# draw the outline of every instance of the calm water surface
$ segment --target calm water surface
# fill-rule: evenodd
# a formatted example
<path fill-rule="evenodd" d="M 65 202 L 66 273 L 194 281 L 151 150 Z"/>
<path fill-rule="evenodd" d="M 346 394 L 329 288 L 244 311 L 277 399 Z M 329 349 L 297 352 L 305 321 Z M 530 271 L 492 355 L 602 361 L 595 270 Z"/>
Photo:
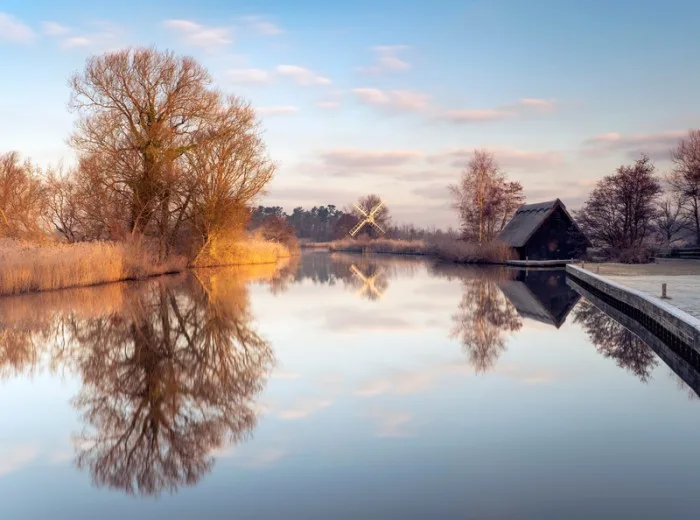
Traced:
<path fill-rule="evenodd" d="M 482 518 L 486 519 L 697 518 L 700 504 L 699 472 L 700 402 L 690 387 L 650 347 L 568 287 L 562 273 L 491 270 L 435 265 L 419 260 L 310 253 L 277 275 L 267 268 L 200 271 L 193 275 L 0 300 L 0 517 L 4 519 L 233 519 Z"/>

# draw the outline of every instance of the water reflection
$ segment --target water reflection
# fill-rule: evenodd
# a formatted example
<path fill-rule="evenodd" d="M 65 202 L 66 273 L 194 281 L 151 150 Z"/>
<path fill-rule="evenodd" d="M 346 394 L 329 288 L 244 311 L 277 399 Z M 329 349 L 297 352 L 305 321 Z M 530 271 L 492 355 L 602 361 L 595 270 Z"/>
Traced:
<path fill-rule="evenodd" d="M 513 279 L 515 271 L 500 269 L 462 267 L 446 264 L 438 264 L 433 267 L 433 272 L 449 279 L 459 279 L 462 285 L 462 295 L 457 311 L 452 317 L 454 325 L 450 336 L 458 339 L 475 372 L 484 373 L 494 368 L 498 359 L 505 350 L 507 337 L 522 327 L 522 319 L 515 307 L 500 288 L 500 284 Z"/>
<path fill-rule="evenodd" d="M 587 300 L 582 300 L 574 312 L 574 321 L 580 324 L 594 346 L 604 357 L 614 359 L 619 366 L 633 373 L 643 382 L 647 382 L 650 378 L 652 372 L 659 362 L 653 349 L 636 335 Z"/>
<path fill-rule="evenodd" d="M 566 284 L 566 272 L 562 270 L 549 270 L 531 269 L 514 271 L 513 277 L 500 281 L 498 285 L 510 302 L 516 309 L 519 315 L 558 328 L 564 324 L 569 314 L 579 300 L 581 296 Z"/>
<path fill-rule="evenodd" d="M 85 428 L 75 436 L 76 465 L 89 470 L 95 484 L 138 494 L 156 495 L 165 490 L 174 491 L 183 485 L 192 485 L 213 467 L 212 452 L 226 443 L 236 443 L 248 436 L 256 424 L 254 398 L 262 389 L 275 360 L 270 344 L 253 329 L 244 275 L 239 270 L 196 271 L 195 276 L 160 279 L 143 284 L 116 284 L 99 290 L 105 304 L 65 298 L 88 290 L 59 294 L 34 295 L 1 301 L 3 306 L 14 305 L 14 316 L 4 316 L 0 348 L 5 373 L 36 369 L 42 355 L 40 344 L 51 345 L 45 355 L 49 367 L 68 369 L 79 375 L 83 385 L 72 403 L 82 415 Z M 33 315 L 31 328 L 25 319 Z"/>
<path fill-rule="evenodd" d="M 316 284 L 333 286 L 340 282 L 346 287 L 354 291 L 358 297 L 371 301 L 378 301 L 388 288 L 391 279 L 400 276 L 412 276 L 424 263 L 423 259 L 408 257 L 404 258 L 386 255 L 369 255 L 345 253 L 310 252 L 301 256 L 295 278 L 298 283 L 308 279 Z"/>

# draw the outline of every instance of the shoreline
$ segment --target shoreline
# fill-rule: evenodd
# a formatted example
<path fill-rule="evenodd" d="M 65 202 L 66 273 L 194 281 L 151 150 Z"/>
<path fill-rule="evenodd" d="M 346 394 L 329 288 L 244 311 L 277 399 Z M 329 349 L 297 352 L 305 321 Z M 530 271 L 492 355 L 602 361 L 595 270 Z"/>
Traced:
<path fill-rule="evenodd" d="M 277 266 L 299 253 L 279 243 L 256 240 L 249 240 L 235 244 L 244 254 L 225 255 L 212 264 L 196 265 L 181 256 L 172 256 L 161 262 L 143 249 L 131 244 L 112 242 L 88 242 L 68 244 L 59 243 L 41 244 L 12 241 L 0 242 L 0 298 L 14 296 L 71 289 L 95 287 L 117 283 L 145 281 L 153 278 L 212 268 L 267 266 Z"/>

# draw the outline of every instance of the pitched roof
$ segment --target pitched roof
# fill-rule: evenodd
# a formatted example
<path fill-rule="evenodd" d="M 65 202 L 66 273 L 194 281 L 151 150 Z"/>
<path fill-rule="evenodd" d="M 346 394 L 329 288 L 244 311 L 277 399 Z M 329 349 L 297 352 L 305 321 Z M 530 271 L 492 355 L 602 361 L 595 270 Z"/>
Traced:
<path fill-rule="evenodd" d="M 556 207 L 560 206 L 571 219 L 564 205 L 558 198 L 554 200 L 532 204 L 527 204 L 520 207 L 499 235 L 498 239 L 511 247 L 523 247 L 532 236 L 546 220 Z"/>

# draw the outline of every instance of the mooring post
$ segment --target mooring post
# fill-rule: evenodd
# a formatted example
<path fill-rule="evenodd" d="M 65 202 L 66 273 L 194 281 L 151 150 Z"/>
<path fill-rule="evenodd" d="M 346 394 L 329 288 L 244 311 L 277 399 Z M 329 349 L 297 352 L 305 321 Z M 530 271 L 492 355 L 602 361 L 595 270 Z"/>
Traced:
<path fill-rule="evenodd" d="M 667 295 L 667 285 L 666 283 L 662 283 L 662 293 L 661 298 L 664 299 L 669 299 Z"/>

